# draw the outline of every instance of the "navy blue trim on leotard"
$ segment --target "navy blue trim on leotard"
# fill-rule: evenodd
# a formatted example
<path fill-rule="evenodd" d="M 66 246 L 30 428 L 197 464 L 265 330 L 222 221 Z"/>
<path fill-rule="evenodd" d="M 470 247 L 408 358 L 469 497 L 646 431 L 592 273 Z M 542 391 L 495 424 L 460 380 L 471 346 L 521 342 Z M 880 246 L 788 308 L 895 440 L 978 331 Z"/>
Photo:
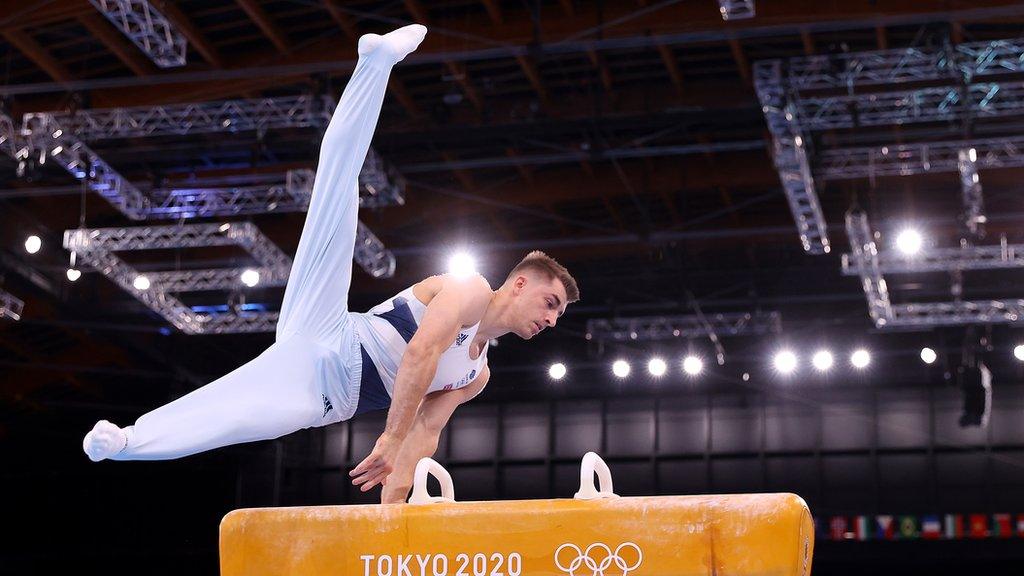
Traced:
<path fill-rule="evenodd" d="M 376 367 L 371 360 L 364 347 L 360 344 L 360 349 L 362 360 L 362 370 L 359 399 L 354 415 L 390 408 L 391 398 L 383 384 Z"/>
<path fill-rule="evenodd" d="M 361 344 L 360 348 L 363 366 L 360 387 L 360 395 L 355 415 L 388 408 L 391 403 L 391 398 L 384 385 L 377 369 L 368 355 L 365 349 Z M 417 329 L 418 325 L 406 299 L 402 297 L 397 297 L 392 301 L 394 309 L 377 315 L 390 323 L 406 342 L 410 342 Z"/>
<path fill-rule="evenodd" d="M 404 339 L 408 344 L 419 327 L 409 306 L 408 301 L 403 297 L 397 297 L 392 301 L 393 305 L 393 310 L 376 315 L 388 321 Z"/>

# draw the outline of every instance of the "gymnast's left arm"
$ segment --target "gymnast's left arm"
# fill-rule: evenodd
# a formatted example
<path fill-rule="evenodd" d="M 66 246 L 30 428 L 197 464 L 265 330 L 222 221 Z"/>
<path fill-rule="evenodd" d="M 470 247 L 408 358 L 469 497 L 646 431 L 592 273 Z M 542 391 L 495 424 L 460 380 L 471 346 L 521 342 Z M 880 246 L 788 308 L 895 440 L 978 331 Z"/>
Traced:
<path fill-rule="evenodd" d="M 428 304 L 418 329 L 406 348 L 395 379 L 393 399 L 389 409 L 385 429 L 377 441 L 372 452 L 350 472 L 353 484 L 365 492 L 380 483 L 384 483 L 393 470 L 398 451 L 412 427 L 417 410 L 435 374 L 440 356 L 451 345 L 462 326 L 476 324 L 483 315 L 492 294 L 489 285 L 480 275 L 464 278 L 447 275 L 441 288 Z"/>
<path fill-rule="evenodd" d="M 485 364 L 478 377 L 464 388 L 447 391 L 436 392 L 427 396 L 420 406 L 412 429 L 401 446 L 392 472 L 382 490 L 381 504 L 404 502 L 413 483 L 415 467 L 422 458 L 433 456 L 437 448 L 440 435 L 456 408 L 472 399 L 481 392 L 488 382 L 490 375 L 489 367 Z"/>

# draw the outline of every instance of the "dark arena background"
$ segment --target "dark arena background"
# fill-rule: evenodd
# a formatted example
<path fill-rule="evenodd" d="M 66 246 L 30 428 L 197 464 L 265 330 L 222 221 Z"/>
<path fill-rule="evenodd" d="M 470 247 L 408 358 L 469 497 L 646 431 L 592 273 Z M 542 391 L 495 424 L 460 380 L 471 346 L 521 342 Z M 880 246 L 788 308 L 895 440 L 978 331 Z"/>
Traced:
<path fill-rule="evenodd" d="M 385 412 L 172 461 L 92 463 L 82 451 L 82 438 L 100 418 L 122 426 L 248 362 L 268 346 L 303 223 L 323 131 L 355 64 L 358 36 L 418 21 L 430 29 L 422 47 L 394 69 L 372 147 L 360 177 L 360 226 L 349 308 L 362 312 L 424 278 L 470 263 L 496 288 L 529 250 L 543 250 L 569 268 L 583 295 L 550 330 L 527 342 L 511 334 L 491 343 L 491 381 L 481 395 L 456 411 L 434 455 L 453 475 L 459 501 L 570 498 L 578 487 L 580 457 L 590 449 L 605 457 L 622 496 L 792 492 L 805 499 L 816 521 L 814 575 L 1020 575 L 1024 544 L 1024 3 L 995 0 L 450 0 L 28 0 L 0 2 L 0 481 L 3 496 L 0 574 L 217 575 L 219 521 L 236 508 L 373 503 L 381 490 L 361 494 L 347 478 L 383 429 Z"/>

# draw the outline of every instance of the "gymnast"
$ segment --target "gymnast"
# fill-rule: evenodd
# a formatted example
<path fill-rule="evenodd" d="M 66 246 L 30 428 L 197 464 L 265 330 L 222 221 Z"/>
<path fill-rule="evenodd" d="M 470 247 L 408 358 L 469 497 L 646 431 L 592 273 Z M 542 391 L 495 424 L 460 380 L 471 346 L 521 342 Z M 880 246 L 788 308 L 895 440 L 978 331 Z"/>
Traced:
<path fill-rule="evenodd" d="M 330 425 L 368 411 L 388 409 L 386 424 L 371 453 L 349 473 L 353 483 L 364 492 L 381 483 L 381 502 L 402 502 L 412 484 L 416 462 L 436 451 L 439 434 L 456 408 L 481 392 L 490 376 L 487 360 L 488 341 L 511 332 L 526 340 L 553 326 L 568 304 L 580 299 L 576 282 L 564 267 L 542 252 L 533 251 L 518 263 L 496 291 L 479 275 L 458 276 L 450 274 L 428 277 L 365 313 L 349 312 L 347 303 L 357 226 L 358 196 L 357 178 L 377 122 L 391 68 L 419 46 L 428 30 L 416 23 L 383 35 L 363 35 L 358 42 L 359 60 L 323 138 L 312 198 L 285 292 L 274 343 L 259 356 L 225 376 L 139 418 L 134 425 L 122 428 L 101 419 L 84 438 L 83 449 L 92 461 L 173 459 L 233 444 L 277 438 L 301 429 Z"/>

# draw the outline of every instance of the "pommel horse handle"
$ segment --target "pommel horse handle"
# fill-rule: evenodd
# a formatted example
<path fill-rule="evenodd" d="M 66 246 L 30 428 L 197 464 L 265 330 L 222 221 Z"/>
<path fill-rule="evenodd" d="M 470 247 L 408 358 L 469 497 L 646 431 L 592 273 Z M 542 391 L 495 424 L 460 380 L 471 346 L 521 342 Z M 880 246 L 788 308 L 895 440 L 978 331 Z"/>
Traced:
<path fill-rule="evenodd" d="M 448 471 L 436 461 L 428 457 L 424 457 L 417 464 L 414 476 L 413 491 L 407 503 L 412 504 L 425 504 L 443 502 L 455 502 L 453 481 Z M 438 497 L 430 496 L 427 487 L 427 480 L 428 474 L 433 475 L 440 483 L 442 495 Z"/>
<path fill-rule="evenodd" d="M 580 488 L 573 498 L 581 500 L 587 500 L 618 497 L 613 491 L 613 485 L 610 471 L 607 465 L 599 455 L 593 452 L 587 452 L 582 459 L 580 475 Z M 594 478 L 595 471 L 599 479 L 600 491 L 595 487 Z"/>

